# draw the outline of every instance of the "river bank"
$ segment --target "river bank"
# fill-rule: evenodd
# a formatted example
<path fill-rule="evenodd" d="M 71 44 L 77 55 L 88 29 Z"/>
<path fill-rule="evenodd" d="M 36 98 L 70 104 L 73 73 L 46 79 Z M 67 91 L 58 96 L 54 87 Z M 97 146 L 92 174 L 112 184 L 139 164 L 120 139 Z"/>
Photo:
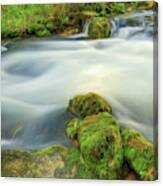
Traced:
<path fill-rule="evenodd" d="M 126 13 L 128 13 L 139 10 L 146 10 L 153 9 L 157 6 L 155 2 L 151 1 L 145 2 L 120 3 L 84 3 L 45 5 L 2 5 L 2 41 L 10 38 L 15 39 L 34 37 L 46 37 L 54 35 L 66 36 L 82 32 L 83 27 L 87 19 L 97 17 L 108 18 Z"/>

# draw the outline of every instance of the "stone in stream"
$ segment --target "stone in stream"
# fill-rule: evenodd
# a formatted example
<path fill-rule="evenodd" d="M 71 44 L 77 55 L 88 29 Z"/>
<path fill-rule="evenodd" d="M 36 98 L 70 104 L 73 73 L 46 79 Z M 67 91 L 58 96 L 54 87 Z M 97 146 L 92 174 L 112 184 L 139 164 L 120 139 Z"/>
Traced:
<path fill-rule="evenodd" d="M 124 129 L 121 135 L 122 135 L 124 151 L 124 157 L 126 161 L 127 161 L 129 165 L 142 180 L 154 180 L 158 177 L 157 176 L 156 164 L 154 146 L 137 131 L 134 130 Z"/>
<path fill-rule="evenodd" d="M 80 148 L 81 155 L 85 163 L 93 172 L 96 176 L 96 178 L 103 179 L 134 179 L 149 180 L 153 180 L 157 179 L 157 172 L 155 164 L 155 160 L 154 147 L 149 141 L 142 136 L 140 132 L 127 129 L 117 123 L 113 116 L 107 112 L 98 113 L 98 114 L 87 116 L 83 119 L 75 118 L 68 122 L 66 130 L 67 135 L 72 141 L 79 150 Z M 80 101 L 84 98 L 82 96 L 78 96 L 71 100 L 69 105 L 69 109 L 75 113 L 78 113 L 77 116 L 84 117 L 80 114 L 81 109 L 78 109 L 81 103 L 83 104 L 82 108 L 85 106 L 84 104 L 89 104 L 85 101 Z M 128 169 L 124 169 L 124 165 L 125 161 L 128 165 Z M 126 170 L 126 174 L 122 174 L 122 170 Z M 91 103 L 88 107 L 92 107 Z"/>
<path fill-rule="evenodd" d="M 88 116 L 83 120 L 79 120 L 75 119 L 71 121 L 68 125 L 71 129 L 72 133 L 70 132 L 68 128 L 67 129 L 68 136 L 73 137 L 74 137 L 75 129 L 76 131 L 75 137 L 79 144 L 82 157 L 85 163 L 93 173 L 97 179 L 119 179 L 120 171 L 122 166 L 123 160 L 123 151 L 120 133 L 120 128 L 113 116 L 106 112 L 104 113 L 100 113 L 97 115 Z M 74 125 L 74 130 L 73 128 Z"/>
<path fill-rule="evenodd" d="M 84 95 L 80 95 L 76 96 L 69 101 L 68 110 L 73 114 L 78 117 L 83 118 L 89 115 L 98 114 L 100 112 L 106 112 L 110 113 L 112 112 L 112 108 L 106 100 L 100 96 L 94 93 L 91 92 Z"/>
<path fill-rule="evenodd" d="M 89 38 L 93 39 L 108 38 L 110 36 L 111 32 L 111 24 L 110 22 L 107 18 L 103 17 L 96 17 L 94 18 L 93 18 L 89 26 L 88 33 Z"/>

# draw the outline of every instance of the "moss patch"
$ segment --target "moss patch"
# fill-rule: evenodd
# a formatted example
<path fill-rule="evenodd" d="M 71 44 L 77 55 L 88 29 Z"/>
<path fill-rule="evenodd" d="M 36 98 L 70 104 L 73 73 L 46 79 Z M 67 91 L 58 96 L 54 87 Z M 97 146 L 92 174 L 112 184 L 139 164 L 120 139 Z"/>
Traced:
<path fill-rule="evenodd" d="M 86 117 L 83 121 L 83 125 L 81 125 L 80 130 L 79 137 L 79 141 L 81 153 L 85 161 L 89 166 L 94 174 L 100 179 L 118 179 L 123 160 L 123 151 L 119 127 L 112 115 L 108 113 L 101 113 L 97 115 L 95 120 L 94 116 L 90 116 Z M 88 123 L 91 121 L 90 125 Z"/>
<path fill-rule="evenodd" d="M 95 19 L 94 17 L 90 24 L 88 32 L 89 38 L 94 39 L 106 38 L 110 36 L 111 32 L 111 24 L 107 18 L 103 17 L 96 17 Z"/>
<path fill-rule="evenodd" d="M 108 102 L 105 99 L 98 95 L 90 92 L 84 95 L 80 95 L 76 96 L 69 101 L 68 110 L 73 114 L 78 117 L 83 118 L 90 115 L 97 114 L 101 112 L 106 112 L 111 113 L 112 111 L 112 109 Z"/>
<path fill-rule="evenodd" d="M 126 160 L 132 168 L 138 175 L 141 178 L 139 179 L 148 180 L 155 180 L 157 177 L 155 159 L 154 149 L 153 145 L 149 142 L 138 132 L 134 130 L 125 129 L 122 133 L 123 142 L 124 148 L 124 156 Z"/>

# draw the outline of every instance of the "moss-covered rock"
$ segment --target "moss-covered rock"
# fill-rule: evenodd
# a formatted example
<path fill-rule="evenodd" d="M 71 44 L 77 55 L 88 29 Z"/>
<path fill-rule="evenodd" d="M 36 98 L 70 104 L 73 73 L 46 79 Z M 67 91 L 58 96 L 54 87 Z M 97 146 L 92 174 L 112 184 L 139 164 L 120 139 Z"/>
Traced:
<path fill-rule="evenodd" d="M 88 34 L 89 38 L 94 39 L 106 38 L 110 36 L 111 32 L 111 24 L 107 18 L 103 17 L 95 17 L 97 18 L 93 18 L 89 26 Z"/>
<path fill-rule="evenodd" d="M 110 113 L 112 112 L 112 108 L 106 100 L 100 96 L 94 93 L 91 93 L 91 92 L 84 95 L 80 95 L 76 96 L 69 101 L 68 110 L 73 114 L 78 117 L 83 118 L 90 115 L 97 114 L 101 112 L 106 112 Z"/>
<path fill-rule="evenodd" d="M 97 115 L 87 116 L 84 120 L 74 119 L 69 122 L 67 130 L 66 130 L 69 137 L 74 141 L 74 140 L 78 141 L 79 147 L 80 147 L 81 155 L 85 163 L 89 168 L 95 177 L 99 179 L 118 179 L 120 174 L 120 170 L 123 162 L 123 152 L 121 139 L 120 132 L 120 128 L 116 121 L 110 113 L 104 112 Z"/>
<path fill-rule="evenodd" d="M 92 171 L 96 176 L 97 178 L 102 179 L 118 179 L 119 177 L 120 170 L 122 166 L 123 160 L 123 151 L 120 133 L 120 129 L 113 116 L 108 113 L 99 113 L 101 114 L 86 117 L 83 121 L 83 123 L 80 128 L 79 137 L 78 136 L 80 147 L 81 153 L 86 164 L 90 167 Z"/>
<path fill-rule="evenodd" d="M 70 178 L 87 179 L 91 179 L 95 178 L 95 176 L 91 171 L 87 165 L 85 163 L 83 159 L 79 150 L 75 149 L 69 149 L 68 155 L 65 160 L 64 166 L 62 167 L 58 167 L 54 172 L 54 177 L 57 178 Z"/>
<path fill-rule="evenodd" d="M 53 177 L 54 171 L 58 168 L 62 168 L 64 165 L 64 159 L 66 158 L 67 154 L 68 153 L 67 148 L 61 145 L 55 145 L 41 150 L 33 151 L 13 150 L 2 150 L 2 154 L 1 158 L 2 158 L 1 168 L 2 172 L 2 176 L 7 177 Z"/>
<path fill-rule="evenodd" d="M 124 148 L 124 156 L 126 160 L 130 166 L 137 174 L 142 180 L 155 180 L 157 177 L 157 173 L 155 161 L 155 156 L 154 149 L 153 145 L 142 136 L 139 132 L 134 130 L 124 129 L 122 133 L 123 142 Z"/>

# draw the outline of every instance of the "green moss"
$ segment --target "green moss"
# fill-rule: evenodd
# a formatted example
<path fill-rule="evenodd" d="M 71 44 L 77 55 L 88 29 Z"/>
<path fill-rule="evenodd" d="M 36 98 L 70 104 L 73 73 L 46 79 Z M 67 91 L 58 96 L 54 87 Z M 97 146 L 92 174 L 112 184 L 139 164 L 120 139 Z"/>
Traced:
<path fill-rule="evenodd" d="M 109 18 L 101 17 L 96 17 L 95 19 L 94 17 L 90 24 L 88 32 L 89 38 L 94 39 L 106 38 L 110 36 L 111 32 L 111 25 L 108 19 Z"/>
<path fill-rule="evenodd" d="M 105 20 L 109 15 L 109 17 L 116 16 L 128 12 L 143 9 L 154 9 L 158 4 L 152 1 L 147 2 L 127 2 L 123 3 L 119 2 L 90 3 L 75 3 L 63 4 L 65 3 L 57 4 L 39 4 L 17 5 L 2 5 L 2 18 L 1 25 L 2 39 L 9 38 L 15 38 L 19 37 L 19 38 L 31 36 L 37 36 L 42 37 L 47 36 L 50 34 L 60 34 L 64 32 L 70 34 L 64 30 L 75 30 L 82 31 L 85 22 L 87 18 L 99 17 L 101 18 L 96 18 L 100 21 L 94 20 L 99 23 L 92 23 L 94 28 L 91 30 L 92 36 L 91 38 L 99 38 L 108 37 L 109 33 L 106 28 L 108 25 Z M 46 32 L 42 30 L 38 32 L 38 27 L 42 26 L 48 30 Z M 105 32 L 100 34 L 101 33 L 98 31 Z"/>
<path fill-rule="evenodd" d="M 83 158 L 85 162 L 90 168 L 94 175 L 96 175 L 96 178 L 103 179 L 118 179 L 123 160 L 123 152 L 119 127 L 112 115 L 108 113 L 99 113 L 101 114 L 86 117 L 83 121 L 81 126 L 80 127 L 79 136 L 78 138 L 80 146 L 80 150 Z"/>
<path fill-rule="evenodd" d="M 87 18 L 98 17 L 100 15 L 95 11 L 83 11 L 82 10 L 81 15 L 83 18 Z"/>
<path fill-rule="evenodd" d="M 50 32 L 49 31 L 45 29 L 46 30 L 41 30 L 36 32 L 36 36 L 41 37 L 49 36 L 50 34 Z"/>
<path fill-rule="evenodd" d="M 73 139 L 77 139 L 78 132 L 80 124 L 80 120 L 76 118 L 73 119 L 67 123 L 66 132 L 66 133 L 68 137 L 68 138 Z"/>
<path fill-rule="evenodd" d="M 134 171 L 135 171 L 140 178 L 140 179 L 145 180 L 155 180 L 157 177 L 157 172 L 155 162 L 155 157 L 154 148 L 152 144 L 148 141 L 138 132 L 133 130 L 125 129 L 124 129 L 122 133 L 123 142 L 124 148 L 124 156 L 126 160 Z"/>
<path fill-rule="evenodd" d="M 59 178 L 67 178 L 90 179 L 94 178 L 94 176 L 87 166 L 83 160 L 83 159 L 79 150 L 74 149 L 70 149 L 68 153 L 68 156 L 66 157 L 64 166 L 61 168 L 56 169 L 54 173 L 54 177 Z"/>
<path fill-rule="evenodd" d="M 68 110 L 73 114 L 78 117 L 83 118 L 89 115 L 97 114 L 101 112 L 107 112 L 111 113 L 112 112 L 112 108 L 111 107 L 107 102 L 105 99 L 98 95 L 90 92 L 84 95 L 80 95 L 76 96 L 69 101 Z"/>
<path fill-rule="evenodd" d="M 46 155 L 53 156 L 56 154 L 54 153 L 59 153 L 60 155 L 65 156 L 68 152 L 67 148 L 66 147 L 62 145 L 57 144 L 55 145 L 49 146 L 49 147 L 34 151 L 30 152 L 33 154 L 38 155 Z"/>

